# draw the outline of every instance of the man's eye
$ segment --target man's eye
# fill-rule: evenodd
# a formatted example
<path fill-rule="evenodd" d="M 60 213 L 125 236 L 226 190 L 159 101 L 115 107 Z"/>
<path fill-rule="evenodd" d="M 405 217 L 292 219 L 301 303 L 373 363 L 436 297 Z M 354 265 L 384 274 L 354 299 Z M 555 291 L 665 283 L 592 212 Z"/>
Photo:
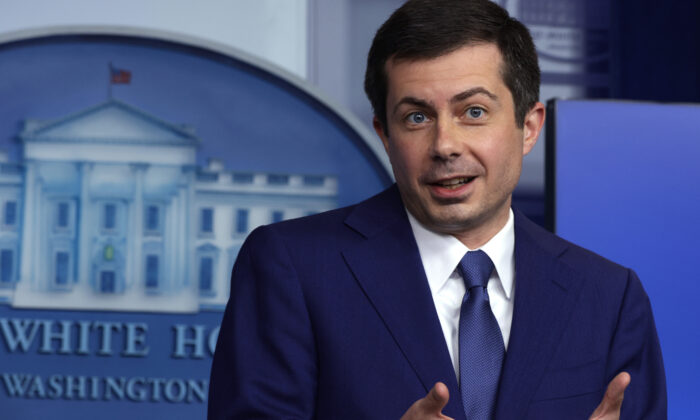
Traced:
<path fill-rule="evenodd" d="M 407 120 L 411 123 L 415 124 L 419 124 L 423 123 L 427 120 L 427 116 L 424 114 L 420 112 L 414 112 L 410 114 L 409 114 L 407 118 Z"/>
<path fill-rule="evenodd" d="M 477 119 L 483 117 L 484 113 L 485 113 L 484 109 L 477 107 L 472 107 L 467 110 L 467 114 L 469 118 Z"/>

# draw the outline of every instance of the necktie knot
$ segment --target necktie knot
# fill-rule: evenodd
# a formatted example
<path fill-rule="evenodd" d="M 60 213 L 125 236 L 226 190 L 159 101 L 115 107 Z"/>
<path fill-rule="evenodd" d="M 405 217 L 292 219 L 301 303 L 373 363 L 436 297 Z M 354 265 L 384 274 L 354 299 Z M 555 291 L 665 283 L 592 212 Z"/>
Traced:
<path fill-rule="evenodd" d="M 493 263 L 487 254 L 481 250 L 467 252 L 458 265 L 458 268 L 464 280 L 467 291 L 468 290 L 474 287 L 486 287 L 490 276 L 494 268 Z"/>

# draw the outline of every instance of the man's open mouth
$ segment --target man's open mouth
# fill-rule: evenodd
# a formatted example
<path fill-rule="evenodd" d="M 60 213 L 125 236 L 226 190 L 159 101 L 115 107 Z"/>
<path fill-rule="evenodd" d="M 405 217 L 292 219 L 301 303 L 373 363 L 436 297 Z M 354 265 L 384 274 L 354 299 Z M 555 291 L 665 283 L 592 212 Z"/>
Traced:
<path fill-rule="evenodd" d="M 454 178 L 447 180 L 436 182 L 432 184 L 444 188 L 450 189 L 454 189 L 466 184 L 477 178 L 474 176 L 470 177 L 464 177 Z"/>

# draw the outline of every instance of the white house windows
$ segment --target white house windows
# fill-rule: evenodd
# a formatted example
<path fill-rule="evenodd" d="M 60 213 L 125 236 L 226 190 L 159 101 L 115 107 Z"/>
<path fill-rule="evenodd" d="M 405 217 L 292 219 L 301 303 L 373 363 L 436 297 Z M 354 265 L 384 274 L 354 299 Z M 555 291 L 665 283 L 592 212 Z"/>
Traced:
<path fill-rule="evenodd" d="M 199 275 L 200 281 L 199 283 L 200 287 L 200 291 L 204 293 L 211 292 L 213 288 L 213 258 L 209 256 L 203 256 L 200 260 L 200 264 Z"/>
<path fill-rule="evenodd" d="M 160 224 L 159 209 L 156 205 L 149 205 L 146 209 L 146 230 L 158 230 Z"/>
<path fill-rule="evenodd" d="M 121 293 L 125 290 L 124 272 L 125 260 L 122 251 L 124 248 L 124 240 L 111 236 L 109 237 L 103 237 L 96 245 L 92 261 L 92 285 L 95 291 L 100 293 L 107 294 Z"/>
<path fill-rule="evenodd" d="M 274 223 L 279 222 L 284 220 L 284 212 L 281 210 L 273 210 L 271 214 L 271 219 L 272 223 Z"/>
<path fill-rule="evenodd" d="M 68 228 L 69 222 L 69 202 L 60 202 L 56 205 L 58 206 L 57 212 L 57 216 L 56 227 L 59 228 Z"/>
<path fill-rule="evenodd" d="M 207 172 L 200 172 L 196 174 L 198 182 L 199 181 L 208 182 L 214 182 L 218 181 L 219 177 L 219 173 Z"/>
<path fill-rule="evenodd" d="M 99 202 L 99 220 L 101 233 L 107 235 L 116 235 L 124 232 L 125 228 L 125 205 L 121 202 L 115 201 Z"/>
<path fill-rule="evenodd" d="M 200 234 L 204 236 L 213 235 L 214 229 L 214 209 L 210 207 L 205 208 L 200 208 L 200 219 L 199 230 Z"/>
<path fill-rule="evenodd" d="M 142 274 L 144 287 L 147 293 L 152 294 L 162 292 L 167 285 L 164 284 L 163 245 L 161 241 L 151 241 L 144 243 L 143 254 L 143 269 Z"/>
<path fill-rule="evenodd" d="M 71 253 L 67 250 L 58 250 L 54 253 L 53 266 L 53 283 L 56 288 L 61 289 L 66 289 L 70 287 L 72 270 L 71 269 Z"/>
<path fill-rule="evenodd" d="M 267 180 L 268 185 L 281 186 L 288 185 L 289 183 L 289 177 L 288 175 L 278 174 L 269 174 Z"/>
<path fill-rule="evenodd" d="M 18 235 L 20 220 L 20 205 L 16 195 L 20 191 L 12 191 L 2 188 L 0 199 L 0 240 L 0 289 L 13 287 L 18 280 L 18 251 L 19 240 Z"/>
<path fill-rule="evenodd" d="M 114 293 L 116 290 L 116 274 L 114 270 L 101 270 L 100 273 L 100 281 L 99 288 L 102 293 Z"/>
<path fill-rule="evenodd" d="M 116 205 L 113 203 L 108 203 L 103 206 L 103 229 L 109 231 L 114 231 L 116 227 Z"/>
<path fill-rule="evenodd" d="M 162 229 L 164 224 L 163 217 L 163 207 L 158 204 L 152 203 L 146 205 L 144 209 L 144 231 L 146 235 L 162 235 Z"/>
<path fill-rule="evenodd" d="M 54 204 L 54 233 L 65 233 L 69 234 L 74 230 L 75 210 L 75 206 L 73 201 L 67 200 L 57 200 Z"/>
<path fill-rule="evenodd" d="M 217 277 L 217 271 L 216 269 L 218 262 L 220 250 L 215 246 L 208 243 L 197 248 L 197 260 L 196 273 L 198 280 L 200 295 L 215 295 L 216 291 L 215 285 L 215 281 Z"/>
<path fill-rule="evenodd" d="M 159 285 L 159 273 L 160 269 L 159 264 L 159 256 L 154 254 L 146 255 L 145 264 L 145 286 L 147 290 L 154 290 L 158 289 Z"/>
<path fill-rule="evenodd" d="M 14 249 L 2 248 L 4 249 L 0 249 L 0 287 L 6 287 L 14 283 L 15 265 L 15 254 Z"/>
<path fill-rule="evenodd" d="M 249 227 L 249 210 L 240 208 L 235 210 L 234 231 L 234 235 L 244 235 L 248 233 Z"/>
<path fill-rule="evenodd" d="M 249 173 L 236 173 L 232 174 L 232 179 L 233 183 L 238 184 L 251 184 L 254 182 L 254 178 L 253 174 Z"/>
<path fill-rule="evenodd" d="M 22 133 L 23 141 L 45 143 L 50 148 L 16 164 L 4 164 L 0 194 L 0 301 L 22 302 L 25 306 L 107 310 L 136 309 L 179 312 L 195 310 L 197 304 L 219 307 L 226 300 L 229 290 L 227 278 L 232 264 L 246 236 L 258 225 L 304 215 L 305 209 L 332 207 L 337 200 L 337 183 L 332 176 L 289 174 L 279 171 L 236 172 L 227 170 L 222 161 L 216 159 L 205 169 L 197 163 L 208 156 L 199 155 L 200 139 L 187 129 L 155 119 L 122 104 L 109 104 L 62 120 L 60 131 L 69 134 L 66 141 L 51 137 L 51 131 L 37 130 L 44 123 L 27 125 Z M 146 148 L 155 152 L 157 160 L 146 163 L 139 153 Z M 56 147 L 70 149 L 75 156 L 50 152 Z M 127 125 L 113 126 L 114 118 Z M 14 290 L 21 280 L 28 284 Z M 10 166 L 18 171 L 5 172 Z"/>
<path fill-rule="evenodd" d="M 151 202 L 146 204 L 144 208 L 144 234 L 148 236 L 144 238 L 141 264 L 142 268 L 141 275 L 144 288 L 147 294 L 155 294 L 160 293 L 166 290 L 168 285 L 164 283 L 165 275 L 164 250 L 167 246 L 163 241 L 163 228 L 164 224 L 163 215 L 163 205 Z"/>
<path fill-rule="evenodd" d="M 49 267 L 48 278 L 48 284 L 50 288 L 61 290 L 70 290 L 73 286 L 75 276 L 74 272 L 75 256 L 75 245 L 74 241 L 76 221 L 76 209 L 75 200 L 67 198 L 58 198 L 53 200 L 51 205 L 47 209 L 52 212 L 53 228 L 53 232 L 48 239 L 50 252 L 48 260 Z"/>
<path fill-rule="evenodd" d="M 11 229 L 16 228 L 17 224 L 18 214 L 18 209 L 17 202 L 13 200 L 5 201 L 3 208 L 2 224 L 5 229 Z"/>
<path fill-rule="evenodd" d="M 326 177 L 319 175 L 308 175 L 303 177 L 303 185 L 306 186 L 319 187 L 324 185 L 326 178 Z"/>

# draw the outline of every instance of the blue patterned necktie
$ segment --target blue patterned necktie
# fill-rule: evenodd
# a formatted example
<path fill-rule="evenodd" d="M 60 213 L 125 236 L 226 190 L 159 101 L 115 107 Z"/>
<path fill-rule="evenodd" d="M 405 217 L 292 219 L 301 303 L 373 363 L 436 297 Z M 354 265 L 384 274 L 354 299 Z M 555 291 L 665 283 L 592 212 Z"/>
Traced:
<path fill-rule="evenodd" d="M 490 275 L 494 268 L 493 264 L 487 254 L 480 250 L 467 252 L 458 265 L 466 286 L 466 290 L 461 307 L 459 325 L 459 356 L 460 392 L 467 420 L 488 420 L 493 418 L 499 380 L 505 352 L 503 339 L 497 322 L 491 309 L 486 288 Z"/>

